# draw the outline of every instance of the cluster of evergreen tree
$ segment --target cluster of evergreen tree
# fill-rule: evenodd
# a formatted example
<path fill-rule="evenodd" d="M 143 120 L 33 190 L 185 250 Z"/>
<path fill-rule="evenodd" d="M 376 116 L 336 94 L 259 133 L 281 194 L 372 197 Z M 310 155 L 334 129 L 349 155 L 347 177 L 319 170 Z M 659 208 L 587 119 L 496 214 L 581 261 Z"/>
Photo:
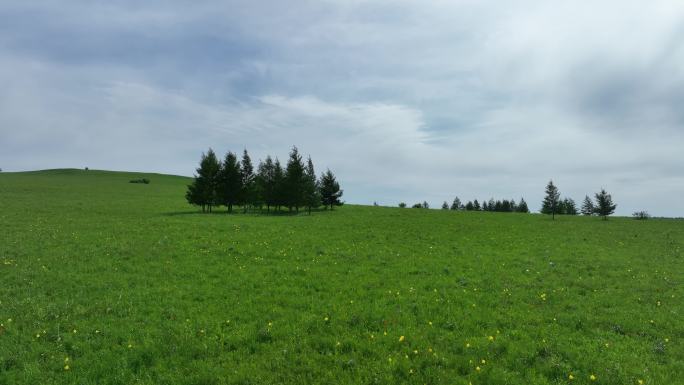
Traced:
<path fill-rule="evenodd" d="M 339 200 L 343 193 L 333 173 L 329 169 L 318 178 L 315 175 L 313 163 L 310 156 L 305 163 L 297 148 L 293 146 L 284 169 L 278 159 L 273 160 L 269 154 L 264 161 L 260 161 L 255 172 L 252 162 L 246 149 L 240 161 L 233 152 L 228 152 L 223 161 L 219 161 L 212 149 L 203 154 L 196 174 L 186 193 L 186 198 L 189 203 L 201 207 L 203 212 L 211 212 L 216 206 L 225 206 L 228 212 L 232 212 L 234 207 L 241 206 L 245 212 L 250 208 L 262 209 L 265 205 L 268 213 L 272 208 L 279 211 L 282 207 L 297 211 L 304 206 L 310 211 L 322 205 L 332 208 L 343 203 Z"/>
<path fill-rule="evenodd" d="M 542 203 L 541 213 L 552 215 L 552 219 L 555 219 L 555 215 L 577 215 L 578 211 L 575 202 L 571 198 L 560 199 L 560 194 L 557 187 L 553 183 L 553 181 L 549 181 L 545 191 L 546 195 Z M 596 202 L 592 202 L 589 196 L 585 196 L 581 210 L 582 215 L 601 215 L 605 221 L 608 216 L 614 213 L 616 206 L 612 201 L 612 196 L 603 189 L 600 192 L 595 194 Z"/>
<path fill-rule="evenodd" d="M 529 209 L 526 202 L 522 197 L 517 204 L 514 199 L 508 200 L 494 200 L 492 197 L 489 201 L 485 200 L 481 203 L 476 199 L 473 201 L 469 201 L 463 204 L 457 196 L 450 205 L 445 201 L 442 205 L 442 209 L 446 210 L 477 211 L 502 212 L 512 212 L 529 213 Z"/>

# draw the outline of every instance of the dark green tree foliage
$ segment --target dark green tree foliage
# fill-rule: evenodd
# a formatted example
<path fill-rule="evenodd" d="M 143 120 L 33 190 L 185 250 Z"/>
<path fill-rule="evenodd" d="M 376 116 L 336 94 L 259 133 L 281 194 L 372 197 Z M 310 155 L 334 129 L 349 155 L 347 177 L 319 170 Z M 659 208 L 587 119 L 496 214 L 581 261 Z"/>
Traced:
<path fill-rule="evenodd" d="M 406 206 L 407 206 L 405 202 L 400 202 L 398 205 L 399 208 L 406 208 Z"/>
<path fill-rule="evenodd" d="M 320 206 L 321 202 L 320 190 L 319 186 L 314 169 L 314 166 L 311 157 L 308 157 L 305 172 L 305 203 L 308 209 L 309 214 L 312 208 L 317 208 Z M 374 204 L 377 206 L 377 203 Z"/>
<path fill-rule="evenodd" d="M 593 203 L 589 197 L 590 196 L 585 196 L 581 209 L 581 213 L 586 216 L 589 216 L 595 214 L 595 209 Z"/>
<path fill-rule="evenodd" d="M 427 201 L 423 201 L 422 206 L 425 209 L 429 209 L 429 205 Z"/>
<path fill-rule="evenodd" d="M 265 161 L 259 163 L 257 174 L 256 183 L 259 200 L 261 202 L 267 206 L 267 211 L 270 211 L 271 206 L 275 206 L 276 190 L 276 175 L 275 165 L 271 157 L 267 156 Z"/>
<path fill-rule="evenodd" d="M 294 208 L 299 212 L 299 207 L 306 205 L 306 182 L 305 167 L 301 156 L 297 148 L 293 147 L 290 153 L 285 172 L 285 199 L 287 207 L 291 210 Z"/>
<path fill-rule="evenodd" d="M 468 211 L 473 211 L 474 209 L 474 205 L 472 201 L 468 201 L 465 206 L 465 210 Z"/>
<path fill-rule="evenodd" d="M 246 148 L 243 152 L 243 156 L 240 170 L 241 182 L 241 190 L 239 202 L 242 205 L 245 213 L 249 207 L 254 205 L 257 201 L 256 188 L 256 178 L 250 156 L 248 154 Z"/>
<path fill-rule="evenodd" d="M 459 198 L 457 197 L 455 197 L 450 208 L 452 210 L 460 210 L 461 208 L 461 202 Z"/>
<path fill-rule="evenodd" d="M 416 203 L 411 207 L 414 208 L 422 209 L 423 207 L 422 203 Z"/>
<path fill-rule="evenodd" d="M 493 198 L 489 198 L 491 199 L 488 202 L 488 210 L 491 211 L 495 211 L 495 206 L 496 204 L 494 199 Z"/>
<path fill-rule="evenodd" d="M 444 210 L 448 210 L 449 208 L 449 204 L 445 201 L 444 201 L 441 208 Z"/>
<path fill-rule="evenodd" d="M 192 183 L 188 187 L 186 194 L 186 198 L 188 203 L 202 207 L 202 212 L 211 212 L 213 206 L 217 204 L 217 198 L 216 189 L 218 176 L 220 169 L 220 164 L 213 150 L 209 149 L 207 153 L 202 155 L 199 168 L 196 169 L 196 174 Z"/>
<path fill-rule="evenodd" d="M 339 184 L 336 179 L 333 173 L 329 169 L 321 176 L 320 187 L 320 194 L 323 205 L 330 208 L 332 210 L 334 206 L 339 206 L 343 204 L 340 199 L 343 194 L 343 190 L 341 190 Z"/>
<path fill-rule="evenodd" d="M 525 200 L 522 198 L 521 197 L 520 201 L 517 206 L 517 210 L 515 211 L 522 213 L 529 213 L 529 209 L 527 204 Z"/>
<path fill-rule="evenodd" d="M 240 203 L 243 193 L 243 187 L 242 185 L 243 177 L 240 163 L 234 153 L 228 152 L 223 162 L 219 175 L 219 181 L 217 190 L 220 198 L 220 203 L 224 205 L 228 208 L 228 212 L 232 212 L 233 206 Z"/>
<path fill-rule="evenodd" d="M 541 211 L 544 214 L 551 214 L 553 219 L 555 219 L 555 216 L 558 212 L 558 210 L 560 195 L 557 188 L 550 180 L 546 188 L 546 195 L 543 201 Z"/>
<path fill-rule="evenodd" d="M 476 198 L 473 202 L 473 210 L 475 211 L 479 211 L 481 208 L 479 203 L 477 199 Z"/>
<path fill-rule="evenodd" d="M 573 199 L 569 198 L 565 198 L 563 201 L 563 205 L 564 211 L 563 209 L 563 214 L 570 215 L 577 215 L 578 213 L 575 201 Z"/>
<path fill-rule="evenodd" d="M 613 214 L 616 208 L 616 204 L 613 203 L 611 195 L 607 193 L 603 188 L 600 192 L 595 194 L 595 198 L 596 202 L 594 208 L 595 206 L 595 211 L 598 215 L 603 217 L 603 220 L 607 220 L 609 215 Z"/>
<path fill-rule="evenodd" d="M 285 172 L 280 163 L 277 157 L 274 164 L 274 198 L 273 203 L 278 211 L 282 205 L 283 206 L 286 205 L 286 193 Z"/>
<path fill-rule="evenodd" d="M 482 206 L 482 210 L 485 211 L 490 211 L 488 203 L 486 200 L 483 200 Z"/>

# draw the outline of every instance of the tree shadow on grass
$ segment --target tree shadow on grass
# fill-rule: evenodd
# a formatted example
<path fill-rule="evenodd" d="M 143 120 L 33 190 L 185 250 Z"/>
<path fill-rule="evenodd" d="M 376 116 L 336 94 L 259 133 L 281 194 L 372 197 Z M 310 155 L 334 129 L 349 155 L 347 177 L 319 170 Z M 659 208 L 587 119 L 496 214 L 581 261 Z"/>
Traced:
<path fill-rule="evenodd" d="M 273 210 L 269 211 L 249 210 L 245 213 L 241 208 L 230 213 L 225 210 L 220 210 L 209 212 L 203 212 L 200 210 L 191 210 L 167 212 L 160 214 L 164 216 L 211 216 L 239 216 L 262 217 L 300 216 L 308 216 L 309 214 L 307 210 L 301 210 L 298 212 L 294 210 L 290 212 L 289 210 L 281 210 L 277 211 Z M 331 210 L 319 208 L 317 209 L 312 209 L 311 214 L 327 212 Z"/>

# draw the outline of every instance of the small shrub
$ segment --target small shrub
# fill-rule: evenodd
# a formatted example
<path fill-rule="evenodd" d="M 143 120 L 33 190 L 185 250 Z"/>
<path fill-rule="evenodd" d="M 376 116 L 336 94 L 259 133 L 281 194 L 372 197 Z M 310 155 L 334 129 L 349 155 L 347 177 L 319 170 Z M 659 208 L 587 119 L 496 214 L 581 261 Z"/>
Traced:
<path fill-rule="evenodd" d="M 650 218 L 650 214 L 648 212 L 644 211 L 638 211 L 633 213 L 633 218 L 637 220 L 645 220 Z"/>
<path fill-rule="evenodd" d="M 146 178 L 141 178 L 143 179 L 138 179 L 130 180 L 129 183 L 136 183 L 149 184 L 150 182 L 150 180 Z"/>
<path fill-rule="evenodd" d="M 417 203 L 413 205 L 412 208 L 423 208 L 423 207 L 422 203 Z"/>

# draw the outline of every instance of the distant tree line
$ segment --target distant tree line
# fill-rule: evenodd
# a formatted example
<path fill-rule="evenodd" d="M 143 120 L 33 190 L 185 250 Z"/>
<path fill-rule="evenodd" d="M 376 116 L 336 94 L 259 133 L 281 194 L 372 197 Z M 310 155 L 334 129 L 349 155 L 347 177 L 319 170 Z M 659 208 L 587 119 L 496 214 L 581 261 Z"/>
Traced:
<path fill-rule="evenodd" d="M 202 212 L 212 212 L 217 206 L 225 206 L 230 214 L 236 206 L 241 206 L 246 213 L 250 208 L 261 210 L 266 207 L 266 212 L 279 211 L 283 208 L 298 212 L 300 208 L 307 208 L 309 213 L 322 205 L 331 209 L 342 204 L 340 199 L 343 192 L 333 173 L 328 169 L 320 178 L 316 178 L 313 162 L 309 156 L 305 163 L 297 148 L 293 146 L 284 169 L 278 159 L 273 159 L 269 154 L 264 161 L 260 161 L 255 172 L 250 156 L 245 148 L 242 159 L 238 160 L 237 155 L 231 151 L 227 153 L 223 161 L 219 161 L 214 151 L 210 149 L 202 156 L 193 181 L 188 187 L 186 194 L 187 201 L 191 204 L 201 207 Z"/>
<path fill-rule="evenodd" d="M 493 198 L 488 201 L 484 200 L 481 205 L 477 198 L 473 201 L 469 201 L 463 204 L 459 198 L 456 196 L 450 206 L 445 200 L 441 207 L 443 210 L 464 211 L 479 211 L 502 212 L 510 212 L 529 213 L 529 209 L 526 202 L 522 197 L 517 204 L 514 199 L 508 200 L 494 200 Z M 425 200 L 424 202 L 414 204 L 411 208 L 419 208 L 428 209 L 429 205 Z M 406 203 L 402 202 L 398 204 L 401 209 L 407 207 Z"/>
<path fill-rule="evenodd" d="M 550 180 L 546 187 L 545 194 L 542 204 L 541 213 L 552 215 L 552 219 L 555 219 L 555 215 L 577 215 L 578 211 L 574 201 L 570 198 L 560 199 L 560 194 L 558 188 Z M 581 214 L 588 216 L 595 215 L 601 216 L 606 221 L 608 216 L 614 213 L 617 205 L 613 203 L 611 195 L 607 193 L 603 188 L 601 191 L 595 194 L 595 202 L 589 196 L 585 196 L 582 206 L 580 210 Z"/>

